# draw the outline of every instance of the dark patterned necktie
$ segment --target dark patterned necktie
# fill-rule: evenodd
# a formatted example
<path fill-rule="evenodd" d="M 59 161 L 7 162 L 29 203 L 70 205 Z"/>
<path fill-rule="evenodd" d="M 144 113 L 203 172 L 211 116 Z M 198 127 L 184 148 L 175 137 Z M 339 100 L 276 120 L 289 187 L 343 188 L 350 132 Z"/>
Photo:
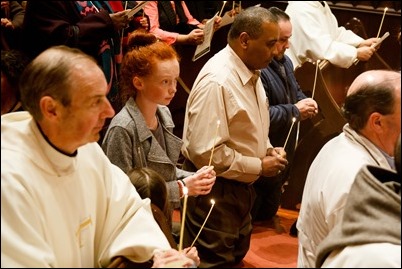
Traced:
<path fill-rule="evenodd" d="M 286 80 L 286 76 L 287 78 L 285 68 L 283 64 L 279 63 L 279 70 L 283 79 Z"/>
<path fill-rule="evenodd" d="M 286 71 L 284 65 L 281 63 L 278 64 L 279 68 L 280 74 L 284 83 L 284 84 L 286 91 L 286 95 L 288 103 L 290 103 L 289 90 L 289 85 L 287 79 Z"/>

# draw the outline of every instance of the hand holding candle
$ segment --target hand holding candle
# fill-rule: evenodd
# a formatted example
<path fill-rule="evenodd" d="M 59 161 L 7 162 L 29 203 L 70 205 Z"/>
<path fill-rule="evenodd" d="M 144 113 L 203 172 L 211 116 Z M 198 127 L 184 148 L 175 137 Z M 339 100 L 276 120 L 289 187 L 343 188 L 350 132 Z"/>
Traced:
<path fill-rule="evenodd" d="M 211 204 L 212 204 L 208 214 L 207 215 L 197 235 L 193 241 L 190 247 L 192 247 L 198 238 L 200 234 L 208 219 L 213 208 L 215 204 L 215 202 L 212 198 L 211 200 Z"/>
<path fill-rule="evenodd" d="M 381 22 L 379 28 L 376 38 L 377 37 L 378 39 L 381 31 L 382 26 L 385 16 L 386 12 L 388 8 L 386 7 L 385 6 L 384 11 Z M 354 61 L 354 63 L 356 66 L 359 62 L 359 59 L 356 58 Z M 376 47 L 376 44 L 372 44 L 371 47 Z"/>
<path fill-rule="evenodd" d="M 182 251 L 183 245 L 183 238 L 185 222 L 186 212 L 187 203 L 188 195 L 188 189 L 185 187 L 183 187 L 184 199 L 182 214 L 181 228 L 180 231 L 180 237 L 178 250 L 181 251 Z"/>
<path fill-rule="evenodd" d="M 289 131 L 285 142 L 283 148 L 284 150 L 285 148 L 289 138 L 292 131 L 293 126 L 296 120 L 296 119 L 294 116 L 292 119 L 292 123 Z"/>

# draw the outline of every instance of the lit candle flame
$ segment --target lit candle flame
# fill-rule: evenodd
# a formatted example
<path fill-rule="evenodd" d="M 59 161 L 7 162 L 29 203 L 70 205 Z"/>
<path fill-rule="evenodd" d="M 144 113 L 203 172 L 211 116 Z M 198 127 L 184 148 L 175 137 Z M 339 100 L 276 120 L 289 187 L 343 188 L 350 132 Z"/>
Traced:
<path fill-rule="evenodd" d="M 221 9 L 218 15 L 220 17 L 223 11 L 225 5 L 227 1 L 223 1 L 223 4 Z"/>

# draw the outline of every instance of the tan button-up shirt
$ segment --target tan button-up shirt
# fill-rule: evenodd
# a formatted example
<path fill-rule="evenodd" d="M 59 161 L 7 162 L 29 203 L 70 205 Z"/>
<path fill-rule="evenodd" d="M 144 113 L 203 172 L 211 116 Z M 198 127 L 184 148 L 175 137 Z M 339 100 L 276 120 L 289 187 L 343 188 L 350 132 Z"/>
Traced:
<path fill-rule="evenodd" d="M 184 125 L 182 154 L 198 168 L 208 164 L 213 150 L 212 164 L 218 176 L 248 183 L 256 180 L 261 170 L 261 158 L 266 156 L 267 148 L 272 147 L 268 139 L 269 122 L 268 101 L 259 76 L 260 72 L 249 70 L 228 44 L 224 49 L 212 57 L 201 70 L 193 85 L 187 103 Z"/>

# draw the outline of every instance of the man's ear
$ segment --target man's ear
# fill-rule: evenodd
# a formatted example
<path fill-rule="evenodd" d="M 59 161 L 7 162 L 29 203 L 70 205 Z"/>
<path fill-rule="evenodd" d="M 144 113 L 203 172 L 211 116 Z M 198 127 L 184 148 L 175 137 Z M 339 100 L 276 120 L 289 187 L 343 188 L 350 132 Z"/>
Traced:
<path fill-rule="evenodd" d="M 41 98 L 40 103 L 40 107 L 42 114 L 45 118 L 52 119 L 57 117 L 58 115 L 58 110 L 57 112 L 58 106 L 59 105 L 56 101 L 56 100 L 49 96 L 45 96 Z"/>
<path fill-rule="evenodd" d="M 382 131 L 383 126 L 383 122 L 382 121 L 383 115 L 377 112 L 373 112 L 369 117 L 368 122 L 367 124 L 371 126 L 368 126 L 374 131 L 377 133 L 381 133 L 383 130 Z"/>
<path fill-rule="evenodd" d="M 245 32 L 244 32 L 240 34 L 240 43 L 242 48 L 246 49 L 248 46 L 249 39 L 249 35 Z"/>

